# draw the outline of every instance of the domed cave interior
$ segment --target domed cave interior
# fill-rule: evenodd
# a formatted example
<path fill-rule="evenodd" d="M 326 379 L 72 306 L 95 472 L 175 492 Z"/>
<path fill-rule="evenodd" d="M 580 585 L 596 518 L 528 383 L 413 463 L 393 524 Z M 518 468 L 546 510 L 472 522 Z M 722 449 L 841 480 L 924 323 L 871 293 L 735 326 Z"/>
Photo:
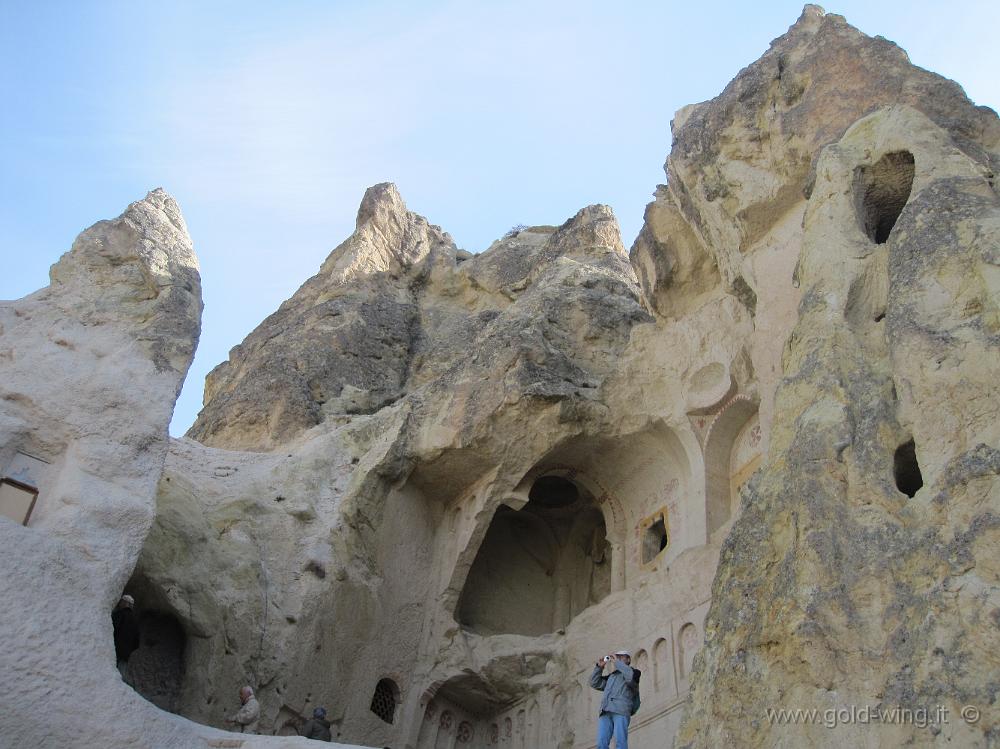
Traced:
<path fill-rule="evenodd" d="M 570 479 L 559 475 L 542 475 L 531 484 L 528 502 L 519 511 L 502 504 L 496 511 L 470 570 L 460 599 L 456 618 L 464 628 L 483 635 L 507 633 L 537 636 L 560 629 L 585 608 L 601 601 L 611 590 L 609 548 L 604 517 L 594 497 Z"/>

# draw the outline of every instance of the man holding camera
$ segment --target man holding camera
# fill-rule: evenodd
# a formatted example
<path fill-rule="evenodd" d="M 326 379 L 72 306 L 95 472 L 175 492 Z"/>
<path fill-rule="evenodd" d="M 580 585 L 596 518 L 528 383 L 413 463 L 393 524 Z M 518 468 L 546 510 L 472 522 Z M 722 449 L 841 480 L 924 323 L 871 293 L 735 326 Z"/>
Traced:
<path fill-rule="evenodd" d="M 613 734 L 616 742 L 616 749 L 628 749 L 628 729 L 633 709 L 633 700 L 638 688 L 637 671 L 630 667 L 631 658 L 628 651 L 620 650 L 597 661 L 595 668 L 590 679 L 591 687 L 604 693 L 599 710 L 597 744 L 597 749 L 608 749 Z M 603 674 L 605 667 L 612 669 L 608 675 Z"/>

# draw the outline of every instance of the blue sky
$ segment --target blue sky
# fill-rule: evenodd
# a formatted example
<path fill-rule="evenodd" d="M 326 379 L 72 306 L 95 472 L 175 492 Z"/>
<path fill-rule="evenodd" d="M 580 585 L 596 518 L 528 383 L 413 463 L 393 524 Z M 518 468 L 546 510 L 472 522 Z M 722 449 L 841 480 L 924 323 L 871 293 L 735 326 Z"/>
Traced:
<path fill-rule="evenodd" d="M 163 186 L 180 201 L 201 263 L 205 306 L 201 344 L 170 429 L 179 436 L 200 409 L 204 375 L 318 268 L 328 252 L 350 234 L 364 188 L 379 181 L 396 181 L 409 207 L 450 232 L 460 247 L 479 252 L 515 224 L 558 224 L 589 203 L 610 203 L 620 221 L 626 247 L 637 233 L 670 146 L 669 122 L 678 107 L 713 97 L 800 15 L 800 2 L 522 2 L 251 2 L 0 1 L 0 299 L 18 298 L 46 284 L 48 269 L 87 225 L 114 216 L 153 187 Z M 976 103 L 1000 108 L 1000 47 L 993 38 L 1000 25 L 1000 2 L 848 1 L 825 5 L 868 34 L 880 34 L 904 46 L 914 63 L 959 81 Z"/>

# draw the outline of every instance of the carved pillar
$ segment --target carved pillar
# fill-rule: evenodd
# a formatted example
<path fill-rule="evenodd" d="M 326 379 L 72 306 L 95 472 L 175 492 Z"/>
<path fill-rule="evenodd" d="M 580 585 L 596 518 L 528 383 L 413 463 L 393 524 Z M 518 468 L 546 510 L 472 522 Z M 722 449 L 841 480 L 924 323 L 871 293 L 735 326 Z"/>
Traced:
<path fill-rule="evenodd" d="M 611 575 L 612 579 L 611 584 L 612 592 L 624 590 L 626 586 L 625 567 L 625 549 L 623 543 L 619 542 L 611 544 Z"/>
<path fill-rule="evenodd" d="M 418 746 L 421 730 L 427 718 L 426 713 L 427 707 L 420 700 L 419 696 L 414 694 L 410 699 L 404 700 L 399 709 L 399 717 L 398 721 L 401 727 L 399 735 L 403 739 L 404 745 L 407 749 Z"/>

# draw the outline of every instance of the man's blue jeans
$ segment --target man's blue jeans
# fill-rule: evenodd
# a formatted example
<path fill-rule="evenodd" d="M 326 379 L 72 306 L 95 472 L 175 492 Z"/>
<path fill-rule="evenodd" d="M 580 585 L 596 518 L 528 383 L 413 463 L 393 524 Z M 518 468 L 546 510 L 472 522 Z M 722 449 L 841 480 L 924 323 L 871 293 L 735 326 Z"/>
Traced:
<path fill-rule="evenodd" d="M 599 715 L 598 724 L 597 749 L 608 749 L 613 734 L 616 742 L 616 749 L 628 749 L 628 729 L 631 716 L 612 713 L 603 712 Z"/>

